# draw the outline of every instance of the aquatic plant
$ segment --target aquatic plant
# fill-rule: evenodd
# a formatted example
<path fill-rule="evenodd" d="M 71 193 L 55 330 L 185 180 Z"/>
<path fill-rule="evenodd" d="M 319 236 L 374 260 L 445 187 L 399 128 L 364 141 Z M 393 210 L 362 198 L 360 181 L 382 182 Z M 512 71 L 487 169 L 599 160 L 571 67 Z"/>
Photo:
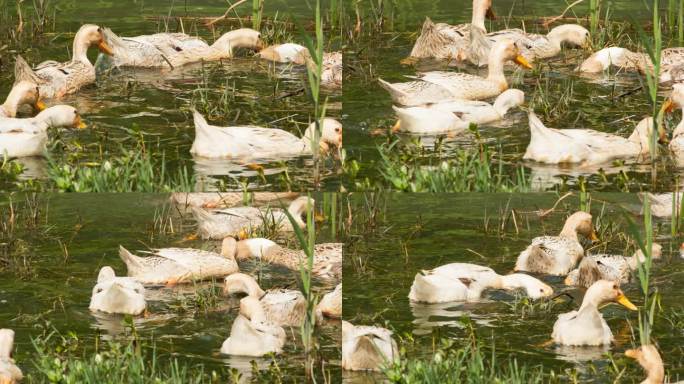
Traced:
<path fill-rule="evenodd" d="M 482 143 L 476 148 L 460 148 L 455 150 L 447 156 L 440 150 L 432 151 L 423 147 L 418 141 L 404 146 L 401 141 L 397 140 L 388 144 L 382 144 L 377 148 L 381 158 L 379 166 L 381 175 L 389 188 L 410 192 L 525 192 L 531 189 L 529 179 L 523 166 L 517 167 L 514 177 L 504 172 L 502 161 L 496 159 L 497 155 L 501 156 L 501 147 L 498 152 L 490 150 L 489 145 Z"/>

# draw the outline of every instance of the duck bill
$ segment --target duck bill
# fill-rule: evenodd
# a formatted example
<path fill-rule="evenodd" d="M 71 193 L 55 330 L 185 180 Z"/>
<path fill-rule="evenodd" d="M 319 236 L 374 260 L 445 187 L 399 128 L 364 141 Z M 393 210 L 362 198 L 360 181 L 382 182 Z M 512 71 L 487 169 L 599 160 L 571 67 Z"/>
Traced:
<path fill-rule="evenodd" d="M 600 240 L 595 231 L 594 232 L 593 228 L 590 234 L 590 240 L 593 242 L 598 242 Z"/>
<path fill-rule="evenodd" d="M 265 42 L 263 40 L 259 39 L 258 38 L 256 45 L 256 50 L 259 51 L 263 50 L 266 46 Z"/>
<path fill-rule="evenodd" d="M 87 126 L 82 120 L 80 116 L 79 116 L 75 119 L 74 124 L 74 128 L 79 129 L 83 129 L 87 128 Z"/>
<path fill-rule="evenodd" d="M 620 294 L 617 299 L 616 302 L 629 309 L 635 311 L 637 310 L 637 307 L 632 303 L 629 300 L 624 294 Z"/>
<path fill-rule="evenodd" d="M 674 111 L 675 107 L 675 105 L 672 99 L 667 99 L 664 103 L 661 108 L 661 111 L 667 113 L 671 113 Z"/>
<path fill-rule="evenodd" d="M 533 69 L 532 65 L 521 55 L 517 55 L 515 59 L 514 60 L 515 63 L 520 66 L 527 69 Z"/>
<path fill-rule="evenodd" d="M 98 49 L 103 53 L 107 55 L 112 56 L 114 55 L 113 51 L 109 45 L 103 40 L 100 40 L 99 44 L 98 42 Z"/>
<path fill-rule="evenodd" d="M 635 349 L 630 349 L 625 351 L 625 355 L 628 357 L 635 359 L 638 357 L 638 351 Z"/>
<path fill-rule="evenodd" d="M 34 108 L 39 112 L 45 110 L 47 107 L 45 103 L 41 100 L 39 100 L 34 104 Z"/>
<path fill-rule="evenodd" d="M 490 20 L 496 20 L 496 16 L 494 12 L 492 7 L 489 7 L 486 12 L 485 15 L 486 18 Z"/>

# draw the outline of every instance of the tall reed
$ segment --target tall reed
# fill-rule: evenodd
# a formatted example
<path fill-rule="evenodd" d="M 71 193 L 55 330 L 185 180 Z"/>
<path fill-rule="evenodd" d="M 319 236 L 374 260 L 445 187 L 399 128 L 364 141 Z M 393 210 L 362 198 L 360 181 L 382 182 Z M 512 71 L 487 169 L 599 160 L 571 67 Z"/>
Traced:
<path fill-rule="evenodd" d="M 252 29 L 259 31 L 261 30 L 261 26 L 263 13 L 264 0 L 252 0 Z"/>
<path fill-rule="evenodd" d="M 650 196 L 646 194 L 643 200 L 643 211 L 644 215 L 643 224 L 643 234 L 630 222 L 636 240 L 645 257 L 644 262 L 638 263 L 638 274 L 639 284 L 644 297 L 644 302 L 643 307 L 639 312 L 639 332 L 641 345 L 646 345 L 651 343 L 651 335 L 655 321 L 656 305 L 658 301 L 658 292 L 656 287 L 651 293 L 651 273 L 652 261 L 653 225 L 650 206 Z"/>

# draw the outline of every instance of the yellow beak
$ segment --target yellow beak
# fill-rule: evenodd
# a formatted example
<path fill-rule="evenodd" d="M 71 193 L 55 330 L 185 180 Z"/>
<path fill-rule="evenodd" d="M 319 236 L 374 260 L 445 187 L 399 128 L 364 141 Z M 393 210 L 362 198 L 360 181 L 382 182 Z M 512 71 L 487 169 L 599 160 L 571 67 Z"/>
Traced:
<path fill-rule="evenodd" d="M 621 293 L 617 298 L 616 302 L 631 310 L 636 311 L 637 307 L 632 303 L 629 300 L 625 295 Z"/>
<path fill-rule="evenodd" d="M 47 107 L 45 103 L 41 100 L 37 100 L 35 104 L 34 103 L 34 108 L 39 111 L 42 111 L 46 109 Z"/>
<path fill-rule="evenodd" d="M 590 236 L 590 240 L 593 242 L 596 242 L 600 240 L 595 231 L 592 229 Z"/>
<path fill-rule="evenodd" d="M 74 122 L 74 128 L 81 129 L 87 128 L 87 125 L 82 121 L 80 116 L 77 116 Z"/>
<path fill-rule="evenodd" d="M 515 59 L 514 58 L 514 62 L 524 68 L 529 69 L 533 69 L 532 65 L 521 55 L 517 55 Z"/>
<path fill-rule="evenodd" d="M 98 44 L 98 48 L 101 52 L 110 56 L 113 56 L 114 54 L 112 50 L 107 44 L 104 40 L 100 40 L 100 41 Z"/>
<path fill-rule="evenodd" d="M 636 349 L 630 349 L 625 351 L 625 355 L 628 357 L 635 359 L 638 357 L 638 350 Z"/>

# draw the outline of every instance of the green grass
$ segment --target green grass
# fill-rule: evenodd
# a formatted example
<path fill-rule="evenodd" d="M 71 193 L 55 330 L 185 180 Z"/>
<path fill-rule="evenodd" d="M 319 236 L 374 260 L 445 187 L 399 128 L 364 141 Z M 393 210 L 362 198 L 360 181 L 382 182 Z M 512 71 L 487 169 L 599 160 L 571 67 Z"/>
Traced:
<path fill-rule="evenodd" d="M 510 175 L 503 171 L 503 162 L 499 160 L 501 153 L 493 151 L 487 144 L 482 143 L 476 148 L 460 148 L 447 155 L 438 148 L 434 151 L 425 148 L 418 142 L 405 145 L 398 140 L 391 143 L 380 145 L 378 149 L 381 158 L 379 166 L 384 182 L 383 187 L 408 192 L 525 192 L 531 189 L 529 179 L 521 165 L 517 169 L 515 175 Z"/>

